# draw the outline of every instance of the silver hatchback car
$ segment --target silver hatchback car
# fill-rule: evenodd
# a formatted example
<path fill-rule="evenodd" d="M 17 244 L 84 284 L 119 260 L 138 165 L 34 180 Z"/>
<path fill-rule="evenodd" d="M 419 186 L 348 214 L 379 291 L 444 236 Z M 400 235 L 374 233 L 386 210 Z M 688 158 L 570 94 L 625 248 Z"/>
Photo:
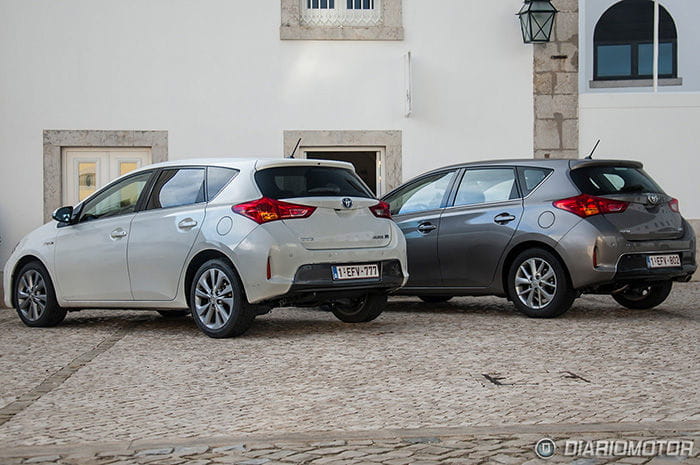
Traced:
<path fill-rule="evenodd" d="M 166 316 L 185 315 L 189 306 L 195 323 L 210 337 L 235 336 L 247 330 L 255 316 L 281 305 L 316 306 L 324 304 L 342 321 L 356 323 L 371 321 L 382 312 L 389 293 L 404 284 L 407 276 L 405 239 L 391 218 L 386 204 L 377 200 L 348 163 L 316 160 L 265 159 L 213 159 L 170 162 L 145 167 L 121 177 L 74 207 L 63 207 L 54 213 L 55 220 L 33 231 L 20 241 L 4 267 L 5 304 L 16 308 L 20 319 L 29 326 L 50 326 L 60 323 L 67 311 L 88 308 L 136 308 L 157 310 Z"/>
<path fill-rule="evenodd" d="M 491 294 L 508 297 L 517 309 L 532 317 L 555 317 L 568 310 L 576 297 L 584 293 L 611 294 L 620 304 L 633 309 L 651 308 L 663 302 L 670 293 L 673 281 L 688 281 L 696 269 L 695 235 L 690 225 L 680 215 L 678 201 L 668 195 L 643 171 L 641 162 L 613 160 L 535 160 L 529 159 L 464 164 L 434 170 L 408 182 L 385 196 L 393 217 L 406 236 L 410 278 L 399 294 L 417 295 L 427 302 L 445 301 L 454 296 Z"/>

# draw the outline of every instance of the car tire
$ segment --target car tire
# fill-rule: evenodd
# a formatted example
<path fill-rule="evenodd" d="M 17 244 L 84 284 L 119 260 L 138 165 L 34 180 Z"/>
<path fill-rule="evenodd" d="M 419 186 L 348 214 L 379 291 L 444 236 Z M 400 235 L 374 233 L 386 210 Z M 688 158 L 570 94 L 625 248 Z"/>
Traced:
<path fill-rule="evenodd" d="M 17 313 L 24 324 L 31 327 L 53 327 L 62 322 L 66 315 L 66 310 L 58 305 L 54 287 L 48 272 L 44 266 L 38 261 L 32 261 L 21 268 L 14 282 L 14 302 Z"/>
<path fill-rule="evenodd" d="M 650 283 L 646 286 L 631 289 L 624 292 L 612 295 L 613 299 L 621 305 L 629 309 L 639 310 L 650 309 L 659 305 L 665 301 L 669 295 L 672 289 L 672 281 L 662 281 L 660 282 Z"/>
<path fill-rule="evenodd" d="M 190 307 L 193 318 L 199 328 L 208 336 L 214 338 L 224 338 L 238 336 L 244 333 L 251 325 L 255 317 L 255 313 L 247 301 L 238 275 L 226 261 L 221 259 L 212 259 L 201 265 L 195 275 L 190 290 Z"/>
<path fill-rule="evenodd" d="M 157 310 L 157 311 L 162 317 L 167 318 L 178 318 L 183 317 L 189 314 L 190 314 L 190 312 L 186 310 Z"/>
<path fill-rule="evenodd" d="M 571 286 L 564 266 L 558 257 L 546 250 L 538 248 L 533 248 L 521 252 L 513 261 L 509 269 L 507 277 L 507 291 L 510 298 L 517 310 L 533 318 L 551 318 L 559 316 L 566 312 L 571 306 L 576 297 L 576 292 Z"/>
<path fill-rule="evenodd" d="M 368 294 L 359 298 L 345 299 L 336 300 L 332 304 L 332 313 L 340 320 L 347 323 L 359 323 L 372 321 L 378 317 L 383 311 L 387 302 L 387 295 L 383 294 Z"/>
<path fill-rule="evenodd" d="M 426 303 L 443 303 L 448 301 L 452 299 L 454 297 L 452 296 L 419 296 L 419 299 Z"/>

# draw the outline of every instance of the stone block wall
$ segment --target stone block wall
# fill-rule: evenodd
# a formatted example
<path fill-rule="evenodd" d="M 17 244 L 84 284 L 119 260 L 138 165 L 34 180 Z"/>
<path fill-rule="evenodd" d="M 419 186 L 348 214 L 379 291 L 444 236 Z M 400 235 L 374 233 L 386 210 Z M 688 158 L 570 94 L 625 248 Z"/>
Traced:
<path fill-rule="evenodd" d="M 534 44 L 534 71 L 533 76 L 534 106 L 534 158 L 579 158 L 578 89 L 578 68 L 579 64 L 578 41 L 578 0 L 551 0 L 557 11 L 551 42 L 544 44 Z"/>

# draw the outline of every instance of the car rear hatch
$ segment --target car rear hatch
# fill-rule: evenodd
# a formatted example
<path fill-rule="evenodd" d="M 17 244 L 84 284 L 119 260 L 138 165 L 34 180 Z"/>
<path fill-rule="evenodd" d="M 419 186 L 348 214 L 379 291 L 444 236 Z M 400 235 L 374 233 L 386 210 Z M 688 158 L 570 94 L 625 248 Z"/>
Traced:
<path fill-rule="evenodd" d="M 604 214 L 605 218 L 613 224 L 627 240 L 637 241 L 680 238 L 683 234 L 683 221 L 678 209 L 677 201 L 665 193 L 642 168 L 640 163 L 612 163 L 608 162 L 598 164 L 587 162 L 572 169 L 571 178 L 578 188 L 585 194 L 611 200 L 625 202 L 626 206 L 622 211 Z"/>
<path fill-rule="evenodd" d="M 385 218 L 377 217 L 370 208 L 376 206 L 379 202 L 355 173 L 350 169 L 316 164 L 309 166 L 299 165 L 279 166 L 259 170 L 255 175 L 258 186 L 265 197 L 293 204 L 314 207 L 313 213 L 306 218 L 293 218 L 283 220 L 284 224 L 295 234 L 306 249 L 315 250 L 332 250 L 337 249 L 386 247 L 391 241 L 391 222 Z"/>

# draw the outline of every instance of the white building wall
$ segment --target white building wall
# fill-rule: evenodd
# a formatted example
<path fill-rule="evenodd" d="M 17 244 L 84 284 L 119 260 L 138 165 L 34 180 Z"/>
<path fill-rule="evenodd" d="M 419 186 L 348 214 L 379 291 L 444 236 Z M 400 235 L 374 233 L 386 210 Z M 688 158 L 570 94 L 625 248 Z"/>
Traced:
<path fill-rule="evenodd" d="M 395 42 L 280 41 L 280 1 L 191 0 L 0 0 L 0 265 L 21 236 L 42 223 L 42 130 L 47 129 L 169 130 L 169 159 L 197 156 L 282 156 L 283 131 L 294 129 L 398 129 L 403 131 L 403 179 L 448 163 L 497 157 L 532 156 L 532 48 L 523 44 L 515 15 L 522 0 L 479 1 L 475 0 L 404 0 L 405 41 Z M 409 50 L 413 54 L 414 112 L 410 118 L 404 117 L 404 76 L 402 56 Z"/>
<path fill-rule="evenodd" d="M 644 163 L 646 169 L 668 194 L 678 198 L 684 216 L 691 219 L 700 219 L 700 189 L 698 185 L 698 171 L 700 167 L 700 93 L 677 93 L 664 95 L 626 93 L 622 94 L 587 94 L 580 97 L 581 144 L 582 152 L 592 149 L 598 139 L 602 140 L 593 158 L 616 158 L 640 160 Z"/>

